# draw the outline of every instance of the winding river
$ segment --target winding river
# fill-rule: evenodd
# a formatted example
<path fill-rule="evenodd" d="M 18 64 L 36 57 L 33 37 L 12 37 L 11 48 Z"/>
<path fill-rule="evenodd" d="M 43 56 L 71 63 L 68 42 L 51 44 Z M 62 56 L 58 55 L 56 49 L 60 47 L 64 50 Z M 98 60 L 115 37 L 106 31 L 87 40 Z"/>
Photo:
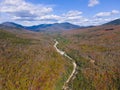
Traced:
<path fill-rule="evenodd" d="M 74 79 L 76 72 L 77 65 L 75 61 L 68 55 L 63 51 L 62 51 L 59 49 L 58 49 L 57 45 L 60 43 L 56 40 L 54 40 L 55 42 L 54 47 L 59 54 L 61 54 L 61 55 L 66 57 L 72 61 L 73 67 L 73 71 L 72 72 L 64 84 L 62 88 L 64 90 L 68 90 L 69 89 L 68 84 L 70 81 L 70 80 Z"/>

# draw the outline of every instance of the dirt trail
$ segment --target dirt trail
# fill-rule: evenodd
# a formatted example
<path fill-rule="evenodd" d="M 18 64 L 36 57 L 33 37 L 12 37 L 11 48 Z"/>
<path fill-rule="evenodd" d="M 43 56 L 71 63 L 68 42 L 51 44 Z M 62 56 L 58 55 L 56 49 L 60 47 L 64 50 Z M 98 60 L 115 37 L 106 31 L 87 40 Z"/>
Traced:
<path fill-rule="evenodd" d="M 57 48 L 57 45 L 60 43 L 56 40 L 53 41 L 55 41 L 54 48 L 55 48 L 57 52 L 71 60 L 73 64 L 73 70 L 66 82 L 64 84 L 62 89 L 64 90 L 68 90 L 69 89 L 70 90 L 68 86 L 68 84 L 70 81 L 71 80 L 75 77 L 76 73 L 77 64 L 76 64 L 74 60 L 63 51 L 61 51 L 61 50 Z"/>

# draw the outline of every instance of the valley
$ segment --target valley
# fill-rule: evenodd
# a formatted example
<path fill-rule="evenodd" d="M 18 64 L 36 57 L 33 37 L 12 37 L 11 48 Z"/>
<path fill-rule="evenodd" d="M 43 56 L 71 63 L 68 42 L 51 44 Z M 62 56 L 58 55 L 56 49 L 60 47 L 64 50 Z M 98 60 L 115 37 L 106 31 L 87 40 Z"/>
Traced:
<path fill-rule="evenodd" d="M 120 47 L 119 49 L 120 42 L 119 44 L 120 37 L 119 39 L 120 25 L 116 26 L 112 25 L 114 26 L 102 26 L 85 29 L 81 29 L 67 32 L 66 31 L 60 34 L 56 36 L 60 44 L 57 46 L 62 50 L 64 51 L 75 60 L 76 63 L 78 68 L 77 72 L 78 72 L 75 79 L 69 83 L 69 85 L 72 89 L 73 90 L 110 90 L 119 90 L 120 74 L 120 68 L 119 70 L 120 64 L 119 65 L 120 57 Z M 106 31 L 109 29 L 107 28 L 112 28 L 113 30 Z"/>
<path fill-rule="evenodd" d="M 109 22 L 109 24 L 101 25 L 99 26 L 79 28 L 71 30 L 51 31 L 53 32 L 47 31 L 48 32 L 27 30 L 24 28 L 19 28 L 23 26 L 16 24 L 9 24 L 5 25 L 1 24 L 0 27 L 0 90 L 119 90 L 120 88 L 120 36 L 120 25 L 116 25 L 114 24 L 116 23 L 118 24 L 118 20 L 116 21 Z"/>
<path fill-rule="evenodd" d="M 0 0 L 0 90 L 120 90 L 120 0 Z"/>

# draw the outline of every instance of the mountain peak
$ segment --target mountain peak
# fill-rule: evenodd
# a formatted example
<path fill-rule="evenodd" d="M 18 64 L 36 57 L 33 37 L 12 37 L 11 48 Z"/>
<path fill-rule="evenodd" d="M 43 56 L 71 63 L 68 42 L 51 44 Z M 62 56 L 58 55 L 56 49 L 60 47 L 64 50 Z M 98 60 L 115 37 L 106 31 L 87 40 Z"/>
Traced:
<path fill-rule="evenodd" d="M 10 27 L 23 28 L 25 27 L 21 25 L 13 22 L 5 22 L 0 25 L 2 25 Z"/>

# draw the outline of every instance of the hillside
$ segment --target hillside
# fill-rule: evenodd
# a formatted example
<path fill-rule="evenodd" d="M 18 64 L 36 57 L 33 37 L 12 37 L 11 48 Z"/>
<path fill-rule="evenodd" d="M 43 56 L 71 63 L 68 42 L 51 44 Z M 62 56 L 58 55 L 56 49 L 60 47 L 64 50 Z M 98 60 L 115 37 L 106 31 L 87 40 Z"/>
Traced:
<path fill-rule="evenodd" d="M 11 27 L 18 28 L 24 28 L 24 26 L 11 22 L 5 22 L 0 25 Z"/>
<path fill-rule="evenodd" d="M 38 33 L 28 33 L 16 34 L 18 33 L 13 34 L 12 32 L 8 32 L 8 30 L 0 30 L 0 90 L 29 90 L 27 89 L 34 90 L 61 90 L 62 87 L 67 78 L 70 73 L 72 68 L 72 64 L 67 60 L 63 57 L 57 53 L 53 46 L 55 44 L 54 43 L 51 38 L 47 35 Z"/>
<path fill-rule="evenodd" d="M 77 72 L 78 72 L 75 79 L 69 83 L 69 85 L 72 89 L 73 90 L 119 90 L 120 88 L 120 57 L 119 59 L 120 55 L 120 25 L 114 25 L 108 26 L 103 25 L 105 26 L 100 26 L 91 28 L 66 31 L 61 34 L 55 36 L 59 42 L 59 48 L 63 50 L 64 51 L 76 61 L 78 68 Z"/>
<path fill-rule="evenodd" d="M 35 90 L 61 90 L 65 83 L 66 83 L 69 88 L 73 90 L 119 90 L 120 86 L 120 60 L 119 56 L 120 50 L 120 25 L 114 25 L 112 22 L 112 25 L 106 25 L 96 26 L 84 27 L 80 29 L 70 30 L 75 27 L 68 23 L 57 24 L 43 24 L 36 26 L 29 27 L 29 30 L 25 27 L 18 24 L 8 22 L 0 25 L 0 59 L 0 90 L 29 90 L 27 89 Z M 57 43 L 57 47 L 60 50 L 65 52 L 63 56 L 59 54 L 60 51 L 56 52 L 55 43 Z M 55 31 L 59 28 L 61 32 L 50 33 L 45 33 Z M 45 31 L 46 29 L 46 32 L 37 31 L 33 32 L 32 30 L 36 30 L 38 29 Z M 54 40 L 55 39 L 58 41 L 54 42 Z M 72 62 L 70 59 L 68 58 L 72 58 Z M 114 21 L 115 23 L 119 21 Z M 65 81 L 69 80 L 69 82 Z M 61 28 L 64 27 L 64 31 L 63 28 Z"/>

